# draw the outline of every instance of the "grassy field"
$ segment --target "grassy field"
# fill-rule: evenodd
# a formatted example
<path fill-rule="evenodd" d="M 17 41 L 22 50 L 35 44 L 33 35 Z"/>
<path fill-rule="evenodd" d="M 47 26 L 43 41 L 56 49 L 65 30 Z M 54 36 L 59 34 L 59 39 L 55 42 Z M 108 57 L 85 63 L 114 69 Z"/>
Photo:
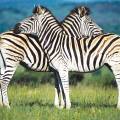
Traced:
<path fill-rule="evenodd" d="M 79 85 L 75 87 L 71 87 L 71 94 L 72 108 L 69 110 L 59 110 L 53 106 L 54 96 L 54 86 L 48 85 L 42 85 L 37 87 L 23 86 L 14 85 L 9 87 L 9 97 L 11 104 L 11 109 L 9 110 L 5 108 L 0 108 L 0 120 L 119 120 L 120 118 L 120 110 L 116 109 L 117 97 L 117 89 L 115 88 L 106 88 L 91 86 L 81 86 Z"/>

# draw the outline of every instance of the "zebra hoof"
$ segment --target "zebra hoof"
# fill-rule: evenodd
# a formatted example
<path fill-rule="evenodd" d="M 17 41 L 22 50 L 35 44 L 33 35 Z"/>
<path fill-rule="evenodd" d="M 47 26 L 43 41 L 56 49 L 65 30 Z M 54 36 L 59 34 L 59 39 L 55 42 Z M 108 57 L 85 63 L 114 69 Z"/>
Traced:
<path fill-rule="evenodd" d="M 3 107 L 3 105 L 1 101 L 0 102 L 0 107 Z"/>
<path fill-rule="evenodd" d="M 61 105 L 59 108 L 60 109 L 64 109 L 66 107 Z"/>
<path fill-rule="evenodd" d="M 67 106 L 66 104 L 66 109 L 70 109 L 71 108 L 71 104 L 70 102 Z"/>
<path fill-rule="evenodd" d="M 66 108 L 68 111 L 71 107 L 72 106 L 66 106 Z"/>
<path fill-rule="evenodd" d="M 9 109 L 10 109 L 10 105 L 5 106 Z"/>
<path fill-rule="evenodd" d="M 10 109 L 10 106 L 9 105 L 4 107 L 8 108 L 6 109 Z"/>
<path fill-rule="evenodd" d="M 1 97 L 0 100 L 0 106 L 3 106 L 2 99 Z"/>
<path fill-rule="evenodd" d="M 55 104 L 53 105 L 57 108 L 61 107 L 57 104 Z"/>
<path fill-rule="evenodd" d="M 117 105 L 117 109 L 119 109 L 120 111 L 120 105 Z"/>
<path fill-rule="evenodd" d="M 65 103 L 63 102 L 61 102 L 60 107 L 60 109 L 64 109 L 65 107 Z"/>
<path fill-rule="evenodd" d="M 8 109 L 10 109 L 10 105 L 8 104 L 3 104 L 3 106 L 4 106 Z"/>

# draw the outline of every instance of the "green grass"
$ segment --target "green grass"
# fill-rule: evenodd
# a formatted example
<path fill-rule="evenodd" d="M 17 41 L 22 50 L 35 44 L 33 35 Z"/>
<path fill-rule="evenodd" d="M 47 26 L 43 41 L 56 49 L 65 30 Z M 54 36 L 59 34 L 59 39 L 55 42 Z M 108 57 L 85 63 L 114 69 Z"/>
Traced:
<path fill-rule="evenodd" d="M 91 86 L 83 86 L 79 85 L 75 87 L 71 87 L 71 94 L 72 108 L 69 110 L 59 110 L 53 106 L 54 96 L 54 86 L 48 85 L 42 85 L 37 87 L 23 86 L 14 85 L 9 87 L 9 97 L 11 104 L 11 109 L 9 110 L 5 108 L 0 108 L 0 120 L 119 120 L 120 118 L 120 110 L 116 109 L 117 97 L 117 89 L 115 88 L 106 88 Z"/>

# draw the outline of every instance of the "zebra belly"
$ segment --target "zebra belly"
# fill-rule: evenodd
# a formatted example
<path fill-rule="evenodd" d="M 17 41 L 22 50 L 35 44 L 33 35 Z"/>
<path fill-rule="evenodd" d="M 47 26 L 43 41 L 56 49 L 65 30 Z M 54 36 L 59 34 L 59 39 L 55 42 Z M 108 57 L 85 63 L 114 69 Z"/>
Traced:
<path fill-rule="evenodd" d="M 85 64 L 82 66 L 77 66 L 76 64 L 72 63 L 68 65 L 69 72 L 70 71 L 83 72 L 89 72 L 94 71 L 98 69 L 104 65 L 98 66 L 97 65 L 94 69 L 94 67 L 90 67 L 89 70 L 87 64 Z"/>
<path fill-rule="evenodd" d="M 45 64 L 36 64 L 39 62 L 33 63 L 35 62 L 30 62 L 29 60 L 25 60 L 20 63 L 20 64 L 26 68 L 34 71 L 42 71 L 40 72 L 45 71 L 49 71 L 49 68 L 46 61 Z"/>
<path fill-rule="evenodd" d="M 88 54 L 84 55 L 83 60 L 80 59 L 82 58 L 78 58 L 78 59 L 77 61 L 74 57 L 72 58 L 74 59 L 70 60 L 71 59 L 67 60 L 68 66 L 69 71 L 73 71 L 86 72 L 95 71 L 95 70 L 100 68 L 100 67 L 104 65 L 104 59 L 101 64 L 99 64 L 101 56 L 100 55 L 95 55 L 97 54 L 96 53 L 94 54 L 90 57 L 88 59 Z M 97 56 L 97 60 L 96 57 L 96 56 Z"/>

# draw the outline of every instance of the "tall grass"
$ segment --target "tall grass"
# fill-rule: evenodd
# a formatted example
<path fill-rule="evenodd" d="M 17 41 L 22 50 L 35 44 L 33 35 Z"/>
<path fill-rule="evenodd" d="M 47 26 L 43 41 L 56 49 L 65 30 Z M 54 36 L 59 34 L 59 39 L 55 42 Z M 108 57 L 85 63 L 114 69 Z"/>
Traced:
<path fill-rule="evenodd" d="M 84 78 L 81 83 L 81 84 L 88 85 L 104 86 L 116 86 L 116 82 L 113 74 L 112 71 L 111 71 L 105 66 L 103 67 L 102 68 L 91 73 L 86 73 L 84 74 Z"/>
<path fill-rule="evenodd" d="M 52 86 L 47 84 L 45 85 L 41 85 L 36 87 L 26 86 L 21 86 L 17 85 L 11 86 L 9 88 L 9 96 L 11 104 L 11 109 L 9 110 L 5 108 L 0 108 L 0 120 L 119 120 L 119 116 L 120 112 L 116 107 L 117 99 L 117 90 L 118 89 L 114 88 L 91 86 L 85 86 L 78 84 L 80 85 L 70 87 L 71 89 L 71 94 L 72 108 L 69 110 L 64 110 L 66 109 L 60 110 L 58 109 L 53 106 L 54 94 L 54 86 Z"/>
<path fill-rule="evenodd" d="M 0 108 L 0 120 L 119 120 L 119 116 L 120 112 L 116 107 L 117 99 L 117 88 L 113 86 L 114 75 L 107 69 L 109 68 L 103 67 L 102 69 L 95 72 L 82 74 L 83 78 L 81 79 L 78 72 L 77 74 L 78 76 L 74 78 L 74 73 L 70 74 L 70 81 L 72 77 L 73 81 L 70 82 L 75 84 L 70 87 L 72 106 L 73 107 L 69 110 L 60 110 L 54 107 L 53 100 L 54 102 L 54 78 L 53 73 L 44 73 L 27 71 L 27 70 L 21 67 L 19 67 L 14 76 L 11 83 L 8 92 L 9 90 L 9 98 L 11 105 L 11 109 L 9 110 L 5 108 Z"/>

